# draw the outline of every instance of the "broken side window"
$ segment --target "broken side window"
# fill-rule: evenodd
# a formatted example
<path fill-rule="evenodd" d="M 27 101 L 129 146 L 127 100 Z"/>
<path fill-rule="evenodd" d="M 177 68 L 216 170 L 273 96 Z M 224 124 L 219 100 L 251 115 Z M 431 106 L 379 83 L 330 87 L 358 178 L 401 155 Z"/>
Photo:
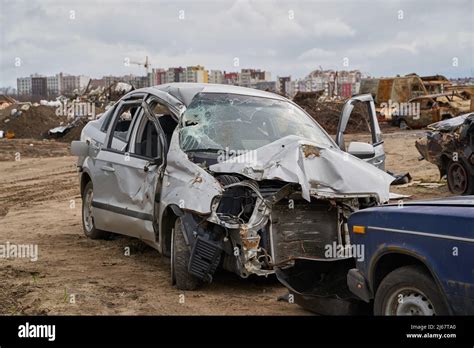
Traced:
<path fill-rule="evenodd" d="M 113 124 L 111 126 L 111 138 L 109 148 L 117 150 L 124 151 L 127 146 L 128 140 L 129 140 L 132 127 L 132 123 L 135 118 L 140 113 L 142 109 L 139 103 L 129 103 L 124 104 L 120 105 Z"/>

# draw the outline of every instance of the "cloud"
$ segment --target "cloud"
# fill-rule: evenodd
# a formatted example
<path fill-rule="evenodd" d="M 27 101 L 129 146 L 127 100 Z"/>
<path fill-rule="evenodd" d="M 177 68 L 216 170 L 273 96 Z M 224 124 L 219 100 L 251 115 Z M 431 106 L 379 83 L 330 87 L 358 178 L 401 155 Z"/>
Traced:
<path fill-rule="evenodd" d="M 320 48 L 313 48 L 311 49 L 306 51 L 299 55 L 297 59 L 300 60 L 312 60 L 323 59 L 334 56 L 334 52 L 332 51 L 325 50 Z"/>
<path fill-rule="evenodd" d="M 273 77 L 280 75 L 304 76 L 318 67 L 337 69 L 358 69 L 375 76 L 401 74 L 412 72 L 458 76 L 473 75 L 473 24 L 471 19 L 474 3 L 470 0 L 455 0 L 448 7 L 443 0 L 401 1 L 378 2 L 374 0 L 358 1 L 294 1 L 282 0 L 192 1 L 106 0 L 71 0 L 66 2 L 57 0 L 0 0 L 0 85 L 16 85 L 16 78 L 34 73 L 50 74 L 59 72 L 82 73 L 96 77 L 111 74 L 142 74 L 144 69 L 134 65 L 124 67 L 124 57 L 141 61 L 148 55 L 154 67 L 201 64 L 207 68 L 233 71 L 248 67 L 270 70 Z M 349 68 L 341 65 L 346 56 L 350 63 Z M 14 63 L 18 56 L 23 64 L 17 68 Z M 452 66 L 453 56 L 458 58 L 459 66 Z M 233 65 L 235 56 L 239 58 L 240 68 Z M 403 20 L 397 15 L 403 9 Z"/>
<path fill-rule="evenodd" d="M 348 24 L 344 22 L 339 18 L 332 18 L 334 19 L 326 20 L 322 19 L 316 22 L 313 26 L 314 34 L 317 36 L 336 37 L 351 37 L 355 35 L 355 30 L 348 25 Z"/>

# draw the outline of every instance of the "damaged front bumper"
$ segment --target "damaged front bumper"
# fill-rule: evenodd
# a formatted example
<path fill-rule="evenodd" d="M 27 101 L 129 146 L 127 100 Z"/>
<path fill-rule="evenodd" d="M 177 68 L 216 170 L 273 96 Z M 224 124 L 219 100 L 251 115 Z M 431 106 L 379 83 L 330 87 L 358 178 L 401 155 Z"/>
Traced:
<path fill-rule="evenodd" d="M 330 252 L 333 246 L 350 246 L 350 241 L 347 223 L 347 218 L 353 211 L 377 204 L 375 197 L 355 197 L 351 195 L 340 197 L 311 196 L 310 202 L 303 199 L 298 185 L 287 183 L 276 188 L 274 183 L 258 183 L 252 180 L 241 180 L 224 186 L 224 193 L 214 199 L 211 208 L 211 214 L 207 216 L 199 216 L 190 212 L 183 214 L 183 227 L 190 242 L 191 257 L 188 272 L 201 279 L 210 281 L 218 265 L 245 278 L 252 274 L 264 276 L 274 273 L 276 268 L 291 266 L 299 259 L 327 261 L 340 260 L 340 256 Z"/>
<path fill-rule="evenodd" d="M 211 173 L 221 185 L 222 191 L 213 197 L 209 214 L 185 213 L 193 217 L 194 223 L 183 224 L 189 237 L 191 254 L 189 272 L 201 279 L 211 280 L 218 263 L 225 269 L 236 273 L 244 278 L 252 274 L 264 276 L 274 273 L 276 268 L 291 266 L 299 259 L 333 261 L 341 258 L 337 255 L 328 254 L 328 247 L 335 245 L 346 247 L 350 245 L 347 218 L 354 211 L 388 201 L 390 183 L 394 178 L 384 172 L 337 149 L 321 147 L 305 139 L 290 136 L 258 149 L 253 159 L 257 160 L 250 164 L 235 158 L 231 161 L 218 163 L 209 167 Z"/>

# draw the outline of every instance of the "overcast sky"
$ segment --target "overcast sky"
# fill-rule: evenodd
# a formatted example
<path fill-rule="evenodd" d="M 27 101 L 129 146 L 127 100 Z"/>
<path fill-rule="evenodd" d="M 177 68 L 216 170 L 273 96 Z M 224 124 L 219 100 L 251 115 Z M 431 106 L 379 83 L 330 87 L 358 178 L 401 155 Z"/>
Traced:
<path fill-rule="evenodd" d="M 242 68 L 258 68 L 271 71 L 273 79 L 278 75 L 290 75 L 294 78 L 303 77 L 320 66 L 324 69 L 358 69 L 373 76 L 389 76 L 414 72 L 421 74 L 443 74 L 449 77 L 474 76 L 474 0 L 368 1 L 345 0 L 327 1 L 273 1 L 269 0 L 205 1 L 90 0 L 70 1 L 0 0 L 0 86 L 16 86 L 16 78 L 36 73 L 49 75 L 61 72 L 99 77 L 109 74 L 144 74 L 144 69 L 136 65 L 124 66 L 124 60 L 143 61 L 148 54 L 153 67 L 183 66 L 200 64 L 209 69 L 236 71 Z"/>

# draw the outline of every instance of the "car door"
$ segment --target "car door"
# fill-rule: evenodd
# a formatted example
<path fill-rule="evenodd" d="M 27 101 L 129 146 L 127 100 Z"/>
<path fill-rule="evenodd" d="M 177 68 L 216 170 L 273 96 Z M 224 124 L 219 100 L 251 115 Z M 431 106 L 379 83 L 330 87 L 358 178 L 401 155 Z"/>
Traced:
<path fill-rule="evenodd" d="M 159 124 L 150 109 L 144 97 L 125 99 L 118 106 L 108 130 L 104 146 L 97 155 L 96 164 L 100 173 L 97 177 L 94 186 L 94 198 L 93 207 L 100 210 L 100 221 L 96 221 L 97 228 L 135 237 L 152 242 L 155 241 L 154 217 L 155 199 L 155 190 L 164 170 L 163 134 Z M 155 133 L 153 155 L 143 154 L 135 151 L 135 141 L 137 133 L 144 120 L 150 121 L 155 130 L 149 134 Z M 131 108 L 135 109 L 133 119 L 127 132 L 119 126 L 121 116 Z M 151 149 L 151 145 L 146 148 Z"/>
<path fill-rule="evenodd" d="M 355 96 L 347 100 L 344 106 L 340 116 L 336 138 L 336 142 L 342 151 L 346 151 L 383 170 L 385 170 L 385 155 L 381 130 L 376 115 L 374 102 L 372 96 L 369 94 L 362 94 L 364 95 Z M 370 129 L 370 143 L 368 143 L 353 141 L 346 147 L 344 136 L 344 134 L 353 110 L 356 103 L 364 103 L 367 108 L 369 117 L 368 121 Z"/>

